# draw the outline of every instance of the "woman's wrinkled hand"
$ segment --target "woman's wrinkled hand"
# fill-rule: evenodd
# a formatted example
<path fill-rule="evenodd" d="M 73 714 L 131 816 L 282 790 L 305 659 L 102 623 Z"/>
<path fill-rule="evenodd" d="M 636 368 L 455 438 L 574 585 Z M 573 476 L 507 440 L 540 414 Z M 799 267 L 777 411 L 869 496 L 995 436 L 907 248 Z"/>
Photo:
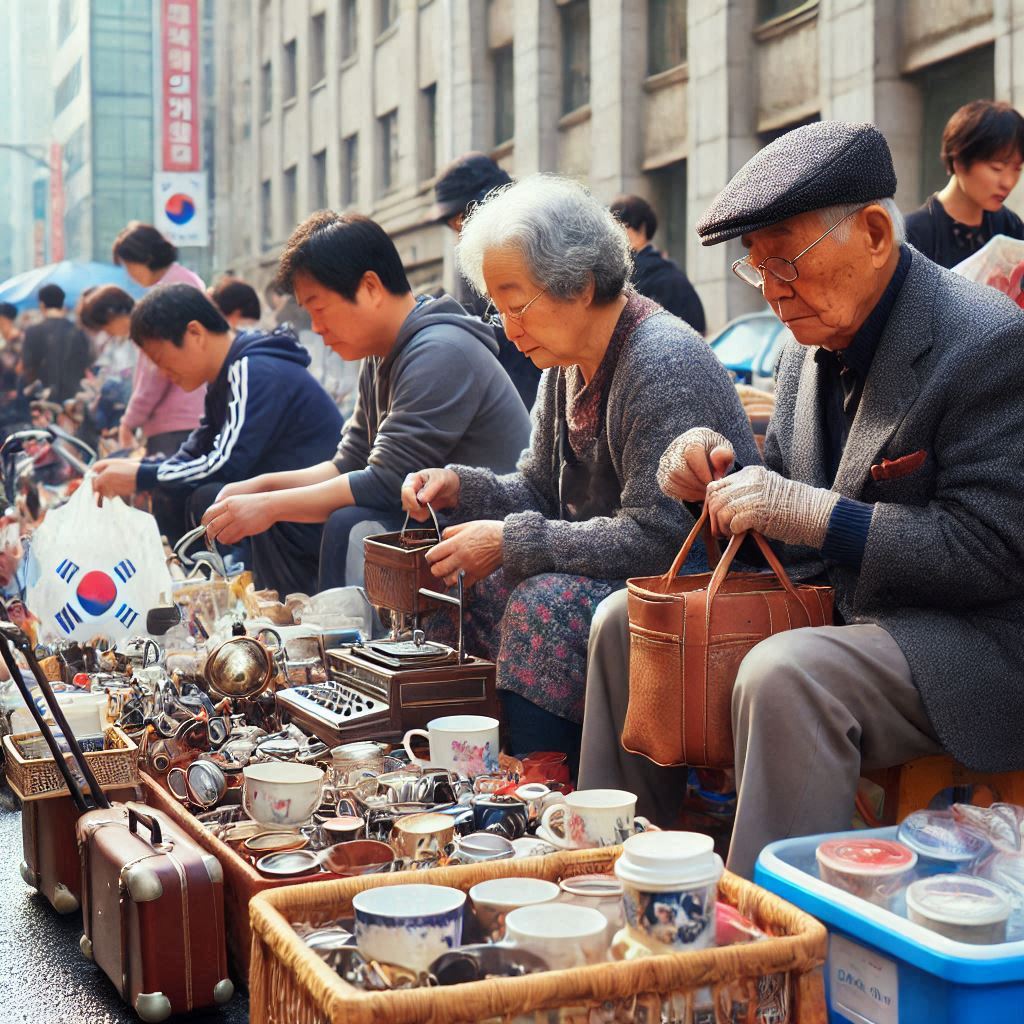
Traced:
<path fill-rule="evenodd" d="M 697 427 L 686 431 L 672 442 L 661 457 L 657 475 L 659 486 L 665 495 L 681 502 L 704 502 L 706 486 L 713 480 L 720 479 L 726 475 L 735 461 L 735 452 L 730 442 L 721 434 L 707 427 Z"/>
<path fill-rule="evenodd" d="M 429 518 L 428 504 L 436 511 L 457 508 L 461 483 L 458 476 L 452 469 L 431 468 L 409 474 L 404 480 L 401 492 L 402 508 L 415 521 L 424 522 Z"/>
<path fill-rule="evenodd" d="M 488 576 L 501 566 L 503 558 L 502 542 L 503 536 L 503 525 L 501 521 L 482 520 L 451 526 L 444 531 L 442 540 L 425 554 L 433 576 L 443 580 L 446 586 L 455 586 L 460 569 L 465 572 L 465 585 L 469 586 Z"/>

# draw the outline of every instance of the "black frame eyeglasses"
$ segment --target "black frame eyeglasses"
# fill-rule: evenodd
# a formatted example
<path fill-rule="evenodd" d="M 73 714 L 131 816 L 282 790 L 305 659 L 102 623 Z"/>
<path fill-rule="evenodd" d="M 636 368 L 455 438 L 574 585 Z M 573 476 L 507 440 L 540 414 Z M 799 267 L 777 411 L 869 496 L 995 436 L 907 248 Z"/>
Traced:
<path fill-rule="evenodd" d="M 777 280 L 783 283 L 791 283 L 798 279 L 799 273 L 794 263 L 862 208 L 858 208 L 840 219 L 794 257 L 790 259 L 774 256 L 767 257 L 756 266 L 751 263 L 748 256 L 735 261 L 731 267 L 733 273 L 744 282 L 763 291 L 767 274 L 771 274 Z"/>

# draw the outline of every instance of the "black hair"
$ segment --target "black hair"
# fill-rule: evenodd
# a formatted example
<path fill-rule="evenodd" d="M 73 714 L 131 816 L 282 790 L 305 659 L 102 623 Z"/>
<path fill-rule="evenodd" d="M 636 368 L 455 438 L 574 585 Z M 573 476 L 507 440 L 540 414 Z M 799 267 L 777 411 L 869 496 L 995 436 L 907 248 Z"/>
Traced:
<path fill-rule="evenodd" d="M 91 289 L 84 295 L 79 314 L 80 323 L 85 328 L 93 331 L 103 329 L 116 317 L 130 314 L 135 304 L 133 299 L 126 291 L 115 285 L 105 285 Z"/>
<path fill-rule="evenodd" d="M 113 262 L 117 264 L 128 262 L 143 264 L 153 271 L 166 269 L 178 259 L 178 249 L 154 227 L 134 220 L 126 226 L 118 235 L 112 247 Z"/>
<path fill-rule="evenodd" d="M 51 309 L 61 309 L 65 306 L 66 295 L 64 291 L 59 285 L 51 283 L 43 286 L 39 289 L 38 296 L 39 302 L 44 308 Z"/>
<path fill-rule="evenodd" d="M 190 322 L 197 321 L 211 333 L 222 334 L 230 332 L 230 326 L 208 297 L 200 290 L 188 284 L 171 284 L 156 287 L 137 303 L 132 313 L 130 332 L 132 340 L 140 346 L 147 341 L 169 341 L 177 347 L 182 346 L 186 329 Z"/>
<path fill-rule="evenodd" d="M 221 280 L 211 291 L 211 299 L 225 317 L 238 313 L 246 320 L 259 320 L 261 313 L 261 306 L 258 294 L 252 286 L 241 279 L 229 277 Z"/>
<path fill-rule="evenodd" d="M 0 305 L 0 318 L 4 318 L 13 321 L 17 320 L 18 312 L 17 307 L 10 303 L 6 302 L 2 302 Z"/>
<path fill-rule="evenodd" d="M 400 296 L 412 291 L 398 252 L 392 240 L 376 222 L 365 216 L 351 213 L 341 214 L 330 211 L 321 211 L 312 215 L 297 227 L 289 239 L 280 258 L 275 284 L 283 293 L 294 294 L 294 279 L 297 274 L 308 274 L 321 284 L 352 302 L 365 274 L 370 271 L 375 272 L 389 293 Z"/>
<path fill-rule="evenodd" d="M 652 239 L 657 230 L 658 223 L 657 216 L 652 206 L 640 196 L 625 194 L 617 197 L 610 206 L 611 214 L 625 226 L 635 230 L 643 230 L 648 239 Z"/>
<path fill-rule="evenodd" d="M 976 162 L 1014 154 L 1024 161 L 1024 117 L 1008 103 L 983 100 L 975 100 L 959 108 L 948 121 L 943 132 L 940 155 L 947 172 L 952 175 L 954 159 L 968 168 Z"/>

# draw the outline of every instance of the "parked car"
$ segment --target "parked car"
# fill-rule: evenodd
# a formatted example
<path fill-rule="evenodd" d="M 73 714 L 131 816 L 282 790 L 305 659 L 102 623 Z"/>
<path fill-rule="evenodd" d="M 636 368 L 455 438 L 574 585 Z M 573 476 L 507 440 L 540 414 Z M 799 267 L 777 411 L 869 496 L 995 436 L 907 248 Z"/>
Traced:
<path fill-rule="evenodd" d="M 716 355 L 738 383 L 746 384 L 768 391 L 774 391 L 774 372 L 781 346 L 793 336 L 774 313 L 766 310 L 737 317 L 730 321 L 710 339 L 709 343 Z"/>

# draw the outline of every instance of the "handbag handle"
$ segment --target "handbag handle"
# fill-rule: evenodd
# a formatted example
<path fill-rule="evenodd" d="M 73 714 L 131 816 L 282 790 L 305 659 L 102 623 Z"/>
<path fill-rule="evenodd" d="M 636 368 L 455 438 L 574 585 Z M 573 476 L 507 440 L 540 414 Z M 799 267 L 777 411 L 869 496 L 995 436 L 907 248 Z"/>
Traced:
<path fill-rule="evenodd" d="M 441 533 L 436 515 L 429 501 L 426 505 L 430 515 L 437 536 L 438 544 L 441 540 Z M 410 514 L 408 512 L 400 533 L 400 542 L 404 537 L 409 524 Z"/>
<path fill-rule="evenodd" d="M 711 533 L 707 506 L 704 505 L 700 514 L 672 564 L 662 577 L 662 581 L 666 590 L 677 575 L 688 557 L 698 536 L 703 530 L 703 536 L 709 567 L 713 569 L 719 565 L 722 557 L 717 540 Z"/>

